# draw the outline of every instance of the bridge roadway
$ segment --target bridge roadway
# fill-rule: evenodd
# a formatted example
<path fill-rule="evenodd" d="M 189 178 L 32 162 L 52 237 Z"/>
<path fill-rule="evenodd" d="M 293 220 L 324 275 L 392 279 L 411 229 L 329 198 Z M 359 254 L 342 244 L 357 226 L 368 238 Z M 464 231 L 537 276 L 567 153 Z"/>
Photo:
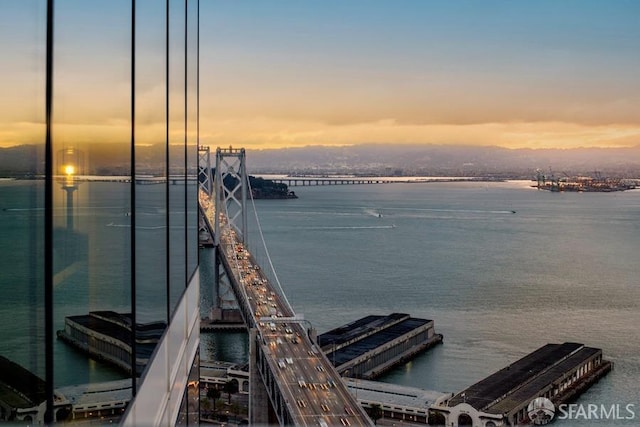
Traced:
<path fill-rule="evenodd" d="M 282 178 L 267 178 L 276 183 L 283 183 L 290 187 L 301 186 L 334 185 L 347 185 L 370 184 L 385 184 L 403 182 L 411 182 L 408 180 L 400 180 L 385 178 L 345 177 L 286 177 Z"/>
<path fill-rule="evenodd" d="M 348 426 L 371 425 L 371 421 L 347 389 L 339 375 L 323 353 L 309 338 L 303 327 L 280 295 L 275 290 L 250 253 L 240 242 L 235 232 L 229 227 L 220 227 L 220 248 L 224 255 L 222 260 L 244 316 L 250 327 L 257 328 L 260 358 L 259 368 L 276 412 L 280 413 L 278 401 L 286 406 L 286 414 L 280 414 L 280 424 L 309 425 Z M 201 206 L 206 213 L 209 224 L 213 223 L 213 210 L 210 202 L 201 198 Z M 224 225 L 224 214 L 219 218 Z M 277 388 L 269 386 L 276 382 Z"/>

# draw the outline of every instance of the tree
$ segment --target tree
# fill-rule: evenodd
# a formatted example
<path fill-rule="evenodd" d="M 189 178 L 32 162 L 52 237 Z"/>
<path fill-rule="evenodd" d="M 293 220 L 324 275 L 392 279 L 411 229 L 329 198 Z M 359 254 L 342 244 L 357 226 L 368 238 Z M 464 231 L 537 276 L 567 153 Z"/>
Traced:
<path fill-rule="evenodd" d="M 234 403 L 230 405 L 230 412 L 235 416 L 233 417 L 237 419 L 237 418 L 240 412 L 240 405 L 236 404 L 238 403 Z"/>
<path fill-rule="evenodd" d="M 237 380 L 231 380 L 229 381 L 228 381 L 224 384 L 223 391 L 227 393 L 228 395 L 228 402 L 230 405 L 231 395 L 232 394 L 238 393 L 239 387 Z"/>
<path fill-rule="evenodd" d="M 209 387 L 207 390 L 207 398 L 209 399 L 213 399 L 214 402 L 213 407 L 214 413 L 216 410 L 216 401 L 219 397 L 220 399 L 221 394 L 220 390 L 215 387 Z"/>
<path fill-rule="evenodd" d="M 203 399 L 201 402 L 201 415 L 208 417 L 210 414 L 211 403 L 209 399 Z"/>
<path fill-rule="evenodd" d="M 383 414 L 382 409 L 380 404 L 372 404 L 370 408 L 369 413 L 370 416 L 374 422 L 375 425 L 377 425 L 377 420 L 381 418 Z"/>

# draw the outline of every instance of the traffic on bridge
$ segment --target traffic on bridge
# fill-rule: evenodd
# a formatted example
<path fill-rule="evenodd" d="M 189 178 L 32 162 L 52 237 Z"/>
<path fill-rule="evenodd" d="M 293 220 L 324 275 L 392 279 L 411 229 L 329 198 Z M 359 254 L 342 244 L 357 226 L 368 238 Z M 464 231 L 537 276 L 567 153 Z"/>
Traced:
<path fill-rule="evenodd" d="M 237 298 L 243 298 L 250 309 L 252 319 L 244 319 L 256 328 L 262 352 L 268 363 L 270 371 L 286 404 L 288 413 L 294 425 L 347 426 L 371 425 L 371 421 L 347 389 L 339 375 L 323 353 L 311 340 L 301 322 L 283 296 L 278 293 L 246 247 L 242 243 L 236 232 L 226 224 L 226 216 L 220 212 L 219 248 L 231 270 L 227 272 L 241 289 Z M 201 205 L 210 223 L 214 223 L 215 215 L 213 204 L 206 194 L 200 197 Z"/>

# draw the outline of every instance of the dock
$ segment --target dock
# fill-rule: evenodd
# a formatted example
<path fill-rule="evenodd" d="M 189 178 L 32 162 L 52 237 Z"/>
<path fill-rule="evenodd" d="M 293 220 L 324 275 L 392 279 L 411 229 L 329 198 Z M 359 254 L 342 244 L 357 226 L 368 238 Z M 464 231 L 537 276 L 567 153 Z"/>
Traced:
<path fill-rule="evenodd" d="M 413 318 L 408 314 L 400 313 L 394 313 L 385 316 L 373 315 L 364 317 L 353 322 L 327 332 L 318 337 L 318 343 L 329 360 L 341 375 L 346 377 L 366 379 L 374 379 L 390 369 L 407 361 L 431 347 L 442 342 L 443 336 L 435 332 L 433 320 Z"/>
<path fill-rule="evenodd" d="M 455 427 L 459 425 L 480 425 L 509 426 L 531 423 L 527 408 L 533 400 L 540 397 L 548 399 L 556 406 L 573 400 L 612 369 L 612 362 L 603 359 L 602 350 L 585 346 L 579 343 L 566 342 L 562 344 L 546 344 L 533 352 L 431 408 L 433 418 L 439 423 Z"/>

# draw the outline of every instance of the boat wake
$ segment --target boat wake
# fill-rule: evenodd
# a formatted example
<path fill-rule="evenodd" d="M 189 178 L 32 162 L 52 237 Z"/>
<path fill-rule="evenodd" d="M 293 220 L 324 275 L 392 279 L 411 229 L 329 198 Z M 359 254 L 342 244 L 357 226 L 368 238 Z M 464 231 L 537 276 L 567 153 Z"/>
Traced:
<path fill-rule="evenodd" d="M 147 230 L 153 230 L 162 229 L 166 228 L 166 226 L 136 226 L 136 229 Z M 127 228 L 131 228 L 131 224 L 118 224 L 110 223 L 105 225 L 108 227 Z"/>
<path fill-rule="evenodd" d="M 364 213 L 370 216 L 381 218 L 384 216 L 381 213 L 371 209 L 364 209 Z"/>

